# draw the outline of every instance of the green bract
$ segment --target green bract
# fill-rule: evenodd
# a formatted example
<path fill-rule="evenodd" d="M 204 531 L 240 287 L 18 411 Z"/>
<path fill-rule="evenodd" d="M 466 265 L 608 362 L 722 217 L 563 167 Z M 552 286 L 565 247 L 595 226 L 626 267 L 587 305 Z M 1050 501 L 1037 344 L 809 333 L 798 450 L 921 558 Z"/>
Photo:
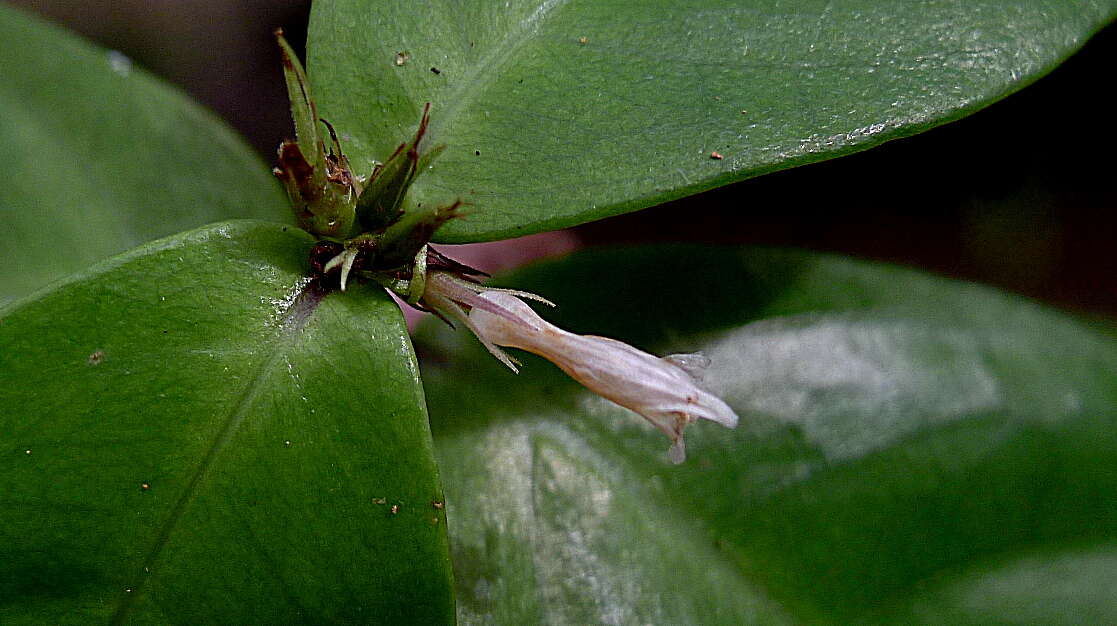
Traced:
<path fill-rule="evenodd" d="M 351 171 L 335 129 L 325 120 L 319 118 L 304 69 L 280 31 L 277 31 L 297 139 L 284 141 L 280 146 L 275 174 L 286 187 L 300 227 L 313 235 L 343 244 L 321 248 L 329 258 L 323 262 L 321 272 L 340 271 L 340 289 L 345 290 L 350 272 L 355 268 L 368 277 L 399 293 L 413 305 L 422 294 L 425 282 L 426 246 L 434 232 L 444 223 L 456 216 L 460 200 L 443 207 L 408 203 L 407 192 L 416 178 L 442 150 L 443 146 L 424 153 L 419 148 L 429 124 L 429 102 L 424 108 L 417 130 L 410 141 L 399 145 L 385 163 L 377 163 L 366 178 Z M 333 147 L 328 153 L 318 130 L 320 122 L 329 130 Z"/>
<path fill-rule="evenodd" d="M 332 142 L 332 149 L 328 154 L 319 127 L 320 122 L 304 69 L 280 31 L 276 31 L 297 139 L 281 143 L 278 153 L 278 165 L 273 171 L 286 188 L 300 226 L 315 235 L 339 238 L 349 237 L 355 220 L 355 206 L 361 190 L 359 181 L 355 179 L 332 127 L 328 127 Z"/>
<path fill-rule="evenodd" d="M 407 208 L 405 204 L 407 192 L 415 179 L 445 147 L 440 146 L 429 152 L 421 153 L 419 146 L 428 127 L 430 103 L 425 106 L 417 131 L 413 139 L 408 143 L 400 144 L 386 162 L 376 167 L 358 203 L 358 212 L 362 229 L 366 232 L 382 231 L 403 217 Z"/>

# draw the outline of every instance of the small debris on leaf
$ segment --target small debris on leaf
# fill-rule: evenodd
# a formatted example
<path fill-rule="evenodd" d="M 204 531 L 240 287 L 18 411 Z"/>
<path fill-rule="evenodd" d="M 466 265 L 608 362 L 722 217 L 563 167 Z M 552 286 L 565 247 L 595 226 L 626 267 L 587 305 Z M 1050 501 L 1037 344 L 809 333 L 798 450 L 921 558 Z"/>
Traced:
<path fill-rule="evenodd" d="M 382 505 L 386 504 L 386 498 L 380 497 L 382 498 L 376 498 L 373 500 L 375 504 Z"/>
<path fill-rule="evenodd" d="M 410 54 L 406 51 L 397 52 L 395 59 L 395 66 L 402 66 L 406 64 L 410 58 Z"/>
<path fill-rule="evenodd" d="M 146 483 L 141 483 L 141 489 L 145 491 L 149 490 L 150 488 L 150 484 L 145 482 Z"/>
<path fill-rule="evenodd" d="M 433 74 L 437 75 L 441 74 L 441 70 L 436 67 L 431 66 L 430 70 Z"/>
<path fill-rule="evenodd" d="M 108 53 L 109 63 L 113 72 L 122 77 L 128 77 L 132 71 L 133 61 L 128 56 L 117 50 L 110 50 Z"/>
<path fill-rule="evenodd" d="M 584 36 L 583 36 L 578 39 L 578 43 L 582 45 L 584 45 L 588 43 L 588 38 Z"/>
<path fill-rule="evenodd" d="M 720 153 L 716 151 L 712 151 L 710 154 L 710 158 L 714 160 L 720 160 L 724 158 L 724 156 Z"/>
<path fill-rule="evenodd" d="M 397 505 L 393 504 L 390 508 L 390 512 L 394 515 L 398 513 L 400 507 Z"/>
<path fill-rule="evenodd" d="M 444 508 L 444 503 L 441 501 L 432 501 L 432 505 L 434 509 L 441 510 Z"/>
<path fill-rule="evenodd" d="M 95 366 L 100 364 L 104 361 L 105 355 L 104 351 L 98 350 L 89 355 L 87 361 L 89 365 Z"/>

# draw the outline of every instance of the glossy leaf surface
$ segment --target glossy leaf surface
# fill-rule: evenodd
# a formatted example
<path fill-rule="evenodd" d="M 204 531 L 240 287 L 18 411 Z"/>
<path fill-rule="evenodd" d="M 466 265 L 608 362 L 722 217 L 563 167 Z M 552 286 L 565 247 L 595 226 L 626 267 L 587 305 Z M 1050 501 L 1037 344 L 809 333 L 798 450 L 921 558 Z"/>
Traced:
<path fill-rule="evenodd" d="M 848 623 L 859 620 L 890 623 L 1077 623 L 1114 621 L 1112 582 L 1117 575 L 1117 339 L 1064 315 L 984 287 L 922 275 L 912 271 L 793 251 L 679 248 L 587 253 L 530 269 L 503 284 L 542 293 L 559 305 L 541 313 L 567 330 L 616 337 L 658 353 L 703 351 L 713 361 L 705 382 L 735 408 L 743 423 L 734 431 L 703 421 L 687 429 L 689 457 L 682 467 L 669 464 L 666 438 L 640 418 L 584 391 L 549 363 L 525 354 L 518 379 L 467 335 L 431 324 L 418 342 L 440 469 L 447 494 L 460 615 L 465 623 Z"/>
<path fill-rule="evenodd" d="M 459 197 L 468 203 L 470 218 L 451 222 L 439 233 L 440 240 L 458 242 L 504 238 L 567 226 L 641 208 L 762 173 L 838 156 L 962 117 L 1030 83 L 1069 55 L 1117 13 L 1115 0 L 1034 3 L 1021 0 L 786 2 L 775 0 L 608 2 L 536 0 L 415 3 L 338 0 L 314 5 L 308 44 L 310 78 L 323 115 L 341 132 L 355 169 L 368 172 L 373 160 L 383 160 L 415 130 L 424 102 L 432 102 L 430 145 L 446 144 L 446 151 L 416 183 L 411 193 L 418 202 L 447 204 Z M 845 194 L 872 181 L 852 181 Z"/>
<path fill-rule="evenodd" d="M 380 289 L 360 288 L 326 294 L 303 278 L 311 237 L 291 227 L 248 221 L 223 223 L 159 241 L 106 262 L 0 314 L 0 624 L 176 623 L 443 623 L 453 618 L 444 513 L 431 503 L 442 501 L 415 361 L 399 309 Z"/>
<path fill-rule="evenodd" d="M 155 79 L 119 52 L 104 50 L 9 7 L 0 5 L 0 173 L 3 179 L 0 189 L 0 306 L 51 281 L 153 239 L 219 220 L 242 217 L 289 222 L 291 211 L 284 195 L 261 159 L 219 119 L 171 87 Z"/>

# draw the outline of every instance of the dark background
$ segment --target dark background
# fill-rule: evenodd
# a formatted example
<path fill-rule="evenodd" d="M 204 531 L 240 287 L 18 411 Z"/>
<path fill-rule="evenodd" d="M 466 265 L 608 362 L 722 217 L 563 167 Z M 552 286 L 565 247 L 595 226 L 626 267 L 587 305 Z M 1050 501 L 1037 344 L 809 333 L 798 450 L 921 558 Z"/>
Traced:
<path fill-rule="evenodd" d="M 643 241 L 690 241 L 795 246 L 891 261 L 1004 287 L 1087 315 L 1117 316 L 1116 193 L 1112 153 L 1117 142 L 1111 86 L 1117 56 L 1117 28 L 1111 26 L 1092 39 L 1081 52 L 1041 81 L 964 120 L 848 157 L 776 173 L 635 213 L 574 228 L 573 232 L 585 245 Z M 301 53 L 310 3 L 304 0 L 105 0 L 78 2 L 60 0 L 17 0 L 12 3 L 36 11 L 133 60 L 182 87 L 230 121 L 270 163 L 280 139 L 292 134 L 281 71 L 271 32 L 281 26 Z"/>

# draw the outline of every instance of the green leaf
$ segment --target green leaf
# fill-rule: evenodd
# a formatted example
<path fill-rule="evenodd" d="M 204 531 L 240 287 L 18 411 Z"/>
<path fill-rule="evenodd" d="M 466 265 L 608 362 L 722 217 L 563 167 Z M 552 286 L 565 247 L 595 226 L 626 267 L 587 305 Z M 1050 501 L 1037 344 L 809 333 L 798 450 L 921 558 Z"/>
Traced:
<path fill-rule="evenodd" d="M 431 504 L 442 500 L 415 362 L 399 309 L 378 287 L 325 294 L 303 276 L 311 238 L 293 227 L 247 221 L 224 223 L 158 241 L 106 262 L 0 314 L 0 624 L 173 623 L 177 624 L 337 622 L 444 623 L 452 619 L 451 578 L 442 511 Z"/>
<path fill-rule="evenodd" d="M 455 242 L 497 239 L 554 229 L 646 207 L 752 176 L 853 152 L 963 117 L 1027 85 L 1057 65 L 1117 14 L 1116 0 L 1083 0 L 1037 4 L 1020 0 L 797 2 L 766 0 L 659 2 L 476 1 L 426 4 L 337 0 L 314 5 L 308 43 L 310 79 L 322 113 L 340 131 L 355 171 L 367 171 L 413 133 L 425 102 L 432 102 L 430 142 L 448 148 L 411 189 L 417 202 L 447 204 L 458 197 L 468 203 L 470 218 L 448 223 L 437 240 Z"/>
<path fill-rule="evenodd" d="M 238 217 L 291 221 L 290 206 L 262 160 L 215 116 L 138 67 L 120 53 L 99 48 L 7 6 L 0 6 L 0 175 L 0 272 L 0 305 L 67 274 L 150 240 L 215 221 Z"/>
<path fill-rule="evenodd" d="M 524 270 L 509 285 L 543 294 L 559 306 L 542 314 L 572 331 L 617 337 L 661 354 L 701 350 L 713 360 L 706 382 L 742 416 L 736 431 L 703 421 L 688 428 L 688 461 L 675 467 L 666 459 L 667 439 L 642 419 L 584 391 L 548 362 L 526 355 L 519 379 L 490 357 L 469 334 L 429 325 L 418 342 L 437 452 L 447 497 L 460 617 L 464 623 L 739 623 L 879 621 L 889 623 L 1108 623 L 1117 619 L 1111 584 L 1117 572 L 1117 340 L 1072 318 L 984 287 L 812 253 L 677 247 L 589 253 Z"/>

